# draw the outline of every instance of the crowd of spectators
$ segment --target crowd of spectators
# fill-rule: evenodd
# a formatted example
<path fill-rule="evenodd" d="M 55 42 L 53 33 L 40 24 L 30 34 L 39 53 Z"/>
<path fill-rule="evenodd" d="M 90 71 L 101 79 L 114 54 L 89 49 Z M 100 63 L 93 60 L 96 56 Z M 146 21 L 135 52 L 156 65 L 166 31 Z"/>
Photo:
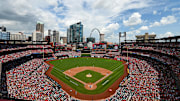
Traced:
<path fill-rule="evenodd" d="M 126 87 L 119 87 L 116 91 L 116 93 L 111 97 L 105 100 L 108 101 L 127 101 L 131 99 L 131 95 L 132 95 L 131 91 Z"/>
<path fill-rule="evenodd" d="M 158 72 L 151 66 L 145 61 L 134 58 L 132 58 L 128 57 L 129 63 L 129 77 L 127 85 L 123 86 L 123 87 L 128 90 L 125 91 L 130 91 L 131 95 L 130 93 L 129 95 L 132 100 L 160 100 L 159 88 L 161 88 L 158 85 Z M 127 60 L 127 57 L 123 56 L 118 57 L 118 56 L 115 58 L 119 58 L 121 60 Z M 120 85 L 124 83 L 122 81 Z"/>
<path fill-rule="evenodd" d="M 147 100 L 180 100 L 180 93 L 177 88 L 176 81 L 173 74 L 174 72 L 179 78 L 180 81 L 180 65 L 179 60 L 174 59 L 169 57 L 165 55 L 139 52 L 129 51 L 131 53 L 135 53 L 146 56 L 150 58 L 138 57 L 134 57 L 118 56 L 114 57 L 121 60 L 128 60 L 129 66 L 128 65 L 129 70 L 129 74 L 128 78 L 126 78 L 120 83 L 120 87 L 117 89 L 115 94 L 109 98 L 104 100 L 113 100 L 117 101 L 122 100 Z M 9 97 L 12 98 L 27 100 L 58 100 L 69 101 L 71 97 L 64 91 L 54 83 L 48 79 L 46 75 L 43 73 L 47 70 L 49 66 L 43 62 L 43 59 L 33 59 L 12 69 L 6 72 L 6 74 L 1 73 L 6 76 L 6 84 L 1 84 L 1 90 L 6 87 L 7 83 L 7 89 Z M 2 45 L 0 48 L 0 53 L 4 51 L 9 51 L 21 49 L 32 48 L 36 50 L 28 50 L 0 56 L 0 62 L 4 63 L 10 61 L 15 60 L 24 56 L 29 55 L 33 53 L 53 53 L 52 49 L 47 49 L 43 50 L 42 48 L 48 48 L 52 47 L 49 45 L 43 46 L 45 45 L 31 45 L 20 47 L 22 46 L 17 46 L 9 45 L 11 46 Z M 150 46 L 142 46 L 145 44 L 140 44 L 141 46 L 136 45 L 137 46 L 127 46 L 124 48 L 134 49 L 151 50 L 171 55 L 179 56 L 180 52 L 174 48 L 160 47 L 154 47 L 154 45 Z M 66 52 L 67 51 L 63 51 L 51 55 L 54 57 L 56 56 L 67 55 L 71 57 L 81 56 L 81 52 L 70 51 Z M 92 54 L 91 52 L 91 57 L 102 57 L 107 54 Z M 109 54 L 119 55 L 119 52 L 109 52 Z M 175 44 L 175 47 L 180 47 L 180 45 Z M 152 57 L 158 59 L 159 61 L 152 59 Z M 40 47 L 41 49 L 35 49 Z M 74 97 L 73 100 L 77 100 Z M 127 52 L 126 50 L 122 52 Z M 170 46 L 172 45 L 166 44 Z"/>
<path fill-rule="evenodd" d="M 115 55 L 116 56 L 120 54 L 120 52 L 108 52 L 107 55 Z"/>
<path fill-rule="evenodd" d="M 102 57 L 106 55 L 107 54 L 92 54 L 91 52 L 91 57 Z"/>
<path fill-rule="evenodd" d="M 123 51 L 123 53 L 128 53 L 126 52 L 131 53 L 136 53 L 137 54 L 146 56 L 155 58 L 159 60 L 160 61 L 164 62 L 164 63 L 169 65 L 170 67 L 168 68 L 172 68 L 171 69 L 177 76 L 180 81 L 180 63 L 178 59 L 176 58 L 171 57 L 161 54 L 147 53 L 145 53 L 140 51 L 136 52 L 138 51 Z"/>
<path fill-rule="evenodd" d="M 7 72 L 6 73 L 7 77 L 8 93 L 10 98 L 13 98 L 27 100 L 59 100 L 68 101 L 68 97 L 69 97 L 62 89 L 58 87 L 53 83 L 49 80 L 47 78 L 45 74 L 44 74 L 47 69 L 48 69 L 48 65 L 45 63 L 44 63 L 42 59 L 34 59 L 32 60 L 27 62 Z"/>
<path fill-rule="evenodd" d="M 0 45 L 0 53 L 4 51 L 9 51 L 22 49 L 26 49 L 26 45 L 20 45 L 22 46 L 18 45 Z"/>
<path fill-rule="evenodd" d="M 45 50 L 41 49 L 36 49 L 38 50 L 28 50 L 14 53 L 10 54 L 8 54 L 0 56 L 0 62 L 4 63 L 5 62 L 11 61 L 25 56 L 35 53 L 52 53 L 53 52 L 52 49 L 43 49 Z"/>
<path fill-rule="evenodd" d="M 51 45 L 28 45 L 27 48 L 51 48 Z"/>
<path fill-rule="evenodd" d="M 77 56 L 80 57 L 81 56 L 81 52 L 69 51 L 60 51 L 62 52 L 55 53 L 55 57 L 56 56 L 68 55 L 69 57 L 73 57 Z"/>
<path fill-rule="evenodd" d="M 129 74 L 130 78 L 128 80 L 128 84 L 127 82 L 126 88 L 131 91 L 132 95 L 131 99 L 134 100 L 167 100 L 171 99 L 172 100 L 176 100 L 180 99 L 179 92 L 175 83 L 175 81 L 171 73 L 166 65 L 164 65 L 159 62 L 152 59 L 145 58 L 141 57 L 139 57 L 140 59 L 129 57 L 128 56 L 129 64 Z M 127 60 L 127 57 L 123 56 L 119 57 L 115 57 L 125 60 Z"/>
<path fill-rule="evenodd" d="M 128 58 L 129 63 L 129 77 L 125 80 L 124 80 L 120 83 L 120 87 L 117 89 L 115 94 L 109 98 L 105 99 L 106 100 L 130 100 L 128 99 L 135 100 L 169 100 L 167 99 L 178 100 L 180 97 L 177 95 L 179 94 L 175 84 L 174 80 L 169 72 L 164 72 L 166 71 L 166 67 L 153 61 L 148 62 L 142 59 L 140 59 L 129 57 L 121 56 L 117 56 L 114 58 L 117 58 L 121 60 L 127 60 Z M 48 65 L 41 60 L 43 59 L 34 59 L 32 60 L 27 62 L 19 66 L 18 67 L 6 72 L 7 77 L 8 93 L 11 98 L 21 99 L 28 100 L 63 100 L 68 101 L 71 97 L 64 91 L 49 80 L 44 73 L 48 68 Z M 160 70 L 164 68 L 164 71 Z M 73 98 L 71 98 L 75 100 L 77 99 Z M 127 82 L 125 85 L 123 84 Z"/>
<path fill-rule="evenodd" d="M 40 49 L 47 48 L 51 48 L 51 45 L 0 45 L 0 53 L 6 51 L 10 51 L 17 50 L 30 48 L 28 49 L 38 48 L 42 48 Z"/>
<path fill-rule="evenodd" d="M 156 46 L 158 47 L 148 46 L 144 46 L 140 45 L 142 46 L 137 45 L 133 46 L 135 45 L 130 45 L 132 46 L 128 45 L 130 46 L 126 46 L 123 48 L 134 49 L 148 50 L 150 50 L 162 53 L 176 56 L 180 58 L 180 48 L 179 50 L 177 46 L 176 48 L 172 45 L 173 48 L 169 47 L 162 47 L 158 46 L 160 47 Z"/>
<path fill-rule="evenodd" d="M 31 51 L 29 50 L 27 51 L 20 52 L 9 54 L 8 54 L 0 56 L 0 62 L 4 63 L 5 62 L 11 61 L 17 59 L 21 57 L 23 57 L 27 55 L 30 55 L 31 53 Z"/>

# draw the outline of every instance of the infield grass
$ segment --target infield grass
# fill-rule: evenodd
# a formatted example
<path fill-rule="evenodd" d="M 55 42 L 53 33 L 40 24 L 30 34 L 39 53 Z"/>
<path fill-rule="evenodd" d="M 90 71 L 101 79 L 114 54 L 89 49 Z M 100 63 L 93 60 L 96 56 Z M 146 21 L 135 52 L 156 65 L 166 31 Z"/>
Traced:
<path fill-rule="evenodd" d="M 51 72 L 51 74 L 55 76 L 68 85 L 79 92 L 85 94 L 98 94 L 103 92 L 108 88 L 119 78 L 123 75 L 124 71 L 124 66 L 121 61 L 111 60 L 112 59 L 96 58 L 85 57 L 83 58 L 70 58 L 61 60 L 51 61 L 50 62 L 54 67 Z M 99 67 L 107 69 L 111 71 L 113 71 L 113 73 L 97 84 L 97 88 L 94 90 L 88 90 L 84 88 L 84 85 L 79 82 L 75 80 L 70 77 L 66 76 L 65 75 L 63 72 L 69 69 L 77 67 L 81 67 L 83 66 L 90 66 Z M 73 82 L 77 84 L 78 85 L 73 84 L 72 81 Z M 72 82 L 70 82 L 71 80 Z"/>
<path fill-rule="evenodd" d="M 100 73 L 90 70 L 86 70 L 81 72 L 80 72 L 75 75 L 74 77 L 75 77 L 80 80 L 86 83 L 93 83 L 102 78 L 103 77 L 105 76 Z M 87 74 L 91 74 L 93 76 L 91 77 L 86 77 Z"/>

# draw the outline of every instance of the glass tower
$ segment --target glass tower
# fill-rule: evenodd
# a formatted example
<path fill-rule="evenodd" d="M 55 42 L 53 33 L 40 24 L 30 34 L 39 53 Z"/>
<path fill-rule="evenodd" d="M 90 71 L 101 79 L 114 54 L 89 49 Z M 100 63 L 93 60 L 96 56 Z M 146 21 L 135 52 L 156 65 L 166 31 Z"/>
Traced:
<path fill-rule="evenodd" d="M 71 27 L 67 29 L 67 43 L 78 43 L 83 42 L 83 24 L 82 26 L 81 22 L 79 22 L 77 23 L 69 26 Z"/>
<path fill-rule="evenodd" d="M 4 32 L 0 31 L 0 40 L 10 40 L 10 32 Z"/>

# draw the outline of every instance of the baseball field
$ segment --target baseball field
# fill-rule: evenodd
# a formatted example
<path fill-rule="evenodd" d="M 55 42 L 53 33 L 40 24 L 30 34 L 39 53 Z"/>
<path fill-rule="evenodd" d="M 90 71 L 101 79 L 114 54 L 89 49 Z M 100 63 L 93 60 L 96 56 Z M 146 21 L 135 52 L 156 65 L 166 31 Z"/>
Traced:
<path fill-rule="evenodd" d="M 122 62 L 114 60 L 101 58 L 95 58 L 86 57 L 82 58 L 72 58 L 57 60 L 48 62 L 53 65 L 53 70 L 52 68 L 51 74 L 53 75 L 60 80 L 74 89 L 78 92 L 84 94 L 92 95 L 101 93 L 108 89 L 112 84 L 124 74 L 124 66 Z"/>

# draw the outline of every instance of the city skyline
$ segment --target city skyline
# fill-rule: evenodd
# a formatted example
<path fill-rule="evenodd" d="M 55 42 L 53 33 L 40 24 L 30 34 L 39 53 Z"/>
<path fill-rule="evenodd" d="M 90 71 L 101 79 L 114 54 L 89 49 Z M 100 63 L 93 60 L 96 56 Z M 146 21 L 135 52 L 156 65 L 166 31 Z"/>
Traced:
<path fill-rule="evenodd" d="M 127 33 L 127 39 L 135 39 L 135 35 L 143 35 L 147 32 L 150 34 L 156 34 L 157 38 L 180 35 L 180 28 L 179 30 L 180 23 L 179 18 L 180 20 L 180 1 L 176 0 L 173 1 L 169 0 L 157 0 L 159 1 L 152 0 L 148 0 L 144 1 L 140 0 L 116 0 L 112 1 L 104 0 L 89 1 L 85 0 L 80 0 L 76 1 L 70 0 L 50 0 L 52 1 L 44 0 L 39 0 L 35 1 L 31 0 L 26 1 L 24 0 L 16 0 L 12 2 L 9 0 L 1 1 L 0 18 L 0 26 L 4 25 L 8 31 L 13 32 L 23 32 L 31 34 L 36 28 L 36 22 L 41 20 L 44 24 L 45 30 L 45 34 L 44 36 L 48 35 L 48 29 L 54 29 L 60 32 L 60 36 L 66 36 L 66 31 L 69 26 L 80 21 L 84 24 L 84 36 L 88 37 L 90 33 L 93 28 L 98 28 L 101 32 L 101 33 L 105 34 L 105 40 L 112 42 L 118 42 L 118 33 L 126 31 Z M 99 36 L 97 32 L 93 32 L 92 36 L 99 40 Z"/>

